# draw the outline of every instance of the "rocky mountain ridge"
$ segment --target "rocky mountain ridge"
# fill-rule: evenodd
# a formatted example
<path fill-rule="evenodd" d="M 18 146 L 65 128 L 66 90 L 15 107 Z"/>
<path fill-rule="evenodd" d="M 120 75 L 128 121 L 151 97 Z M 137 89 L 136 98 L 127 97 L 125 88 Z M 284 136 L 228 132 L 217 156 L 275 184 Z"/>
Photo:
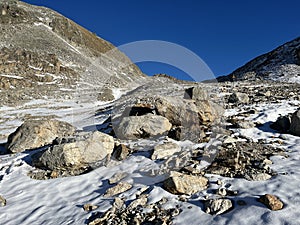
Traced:
<path fill-rule="evenodd" d="M 2 99 L 8 104 L 10 98 L 14 99 L 9 102 L 17 102 L 17 100 L 27 100 L 44 96 L 52 96 L 51 92 L 56 92 L 62 89 L 73 89 L 87 87 L 82 84 L 90 84 L 90 86 L 97 86 L 120 87 L 137 80 L 146 78 L 142 72 L 121 52 L 110 43 L 98 37 L 72 21 L 49 9 L 42 7 L 35 6 L 19 1 L 12 1 L 5 0 L 0 2 L 0 65 L 0 88 L 5 91 L 0 93 Z M 62 90 L 56 97 L 66 95 Z M 38 92 L 42 92 L 41 96 L 37 95 Z M 22 93 L 17 92 L 22 88 Z"/>
<path fill-rule="evenodd" d="M 275 80 L 287 82 L 298 82 L 299 84 L 300 78 L 300 36 L 291 41 L 284 44 L 277 48 L 250 61 L 227 76 L 223 76 L 218 78 L 219 81 L 225 81 L 248 80 Z"/>

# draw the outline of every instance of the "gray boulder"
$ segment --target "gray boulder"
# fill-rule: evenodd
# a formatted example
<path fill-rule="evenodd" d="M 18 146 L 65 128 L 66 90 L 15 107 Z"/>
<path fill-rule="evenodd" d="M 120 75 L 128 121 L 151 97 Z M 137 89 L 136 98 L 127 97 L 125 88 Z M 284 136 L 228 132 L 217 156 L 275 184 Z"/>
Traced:
<path fill-rule="evenodd" d="M 185 91 L 185 98 L 189 98 L 197 101 L 208 100 L 209 100 L 209 96 L 207 91 L 206 91 L 204 87 L 199 86 L 195 86 L 190 88 Z"/>
<path fill-rule="evenodd" d="M 222 112 L 221 108 L 212 102 L 207 100 L 195 101 L 188 100 L 177 97 L 158 97 L 155 102 L 155 106 L 159 114 L 167 118 L 173 125 L 178 126 L 185 126 L 191 123 L 204 124 L 210 124 L 216 120 L 220 116 Z"/>
<path fill-rule="evenodd" d="M 34 156 L 33 157 L 33 165 L 37 167 L 60 171 L 64 170 L 69 171 L 85 168 L 107 158 L 109 158 L 113 151 L 114 147 L 114 139 L 110 136 L 100 132 L 96 131 L 89 133 L 80 133 L 73 137 L 74 138 L 69 138 L 60 140 L 56 140 L 57 143 L 50 147 L 45 151 Z"/>
<path fill-rule="evenodd" d="M 228 99 L 228 102 L 231 103 L 240 103 L 245 104 L 249 103 L 249 98 L 247 94 L 243 93 L 236 92 L 232 94 L 231 94 Z"/>
<path fill-rule="evenodd" d="M 151 114 L 147 114 L 142 116 L 137 116 L 123 117 L 120 122 L 120 123 L 116 125 L 115 130 L 117 137 L 123 139 L 135 139 L 152 137 L 154 136 L 161 135 L 167 132 L 171 129 L 172 125 L 166 117 Z"/>
<path fill-rule="evenodd" d="M 46 145 L 51 144 L 54 139 L 58 137 L 63 137 L 71 135 L 75 133 L 75 127 L 68 123 L 56 120 L 40 119 L 42 120 L 30 120 L 25 122 L 13 133 L 9 135 L 7 144 L 6 145 L 6 149 L 11 152 L 15 153 L 20 152 L 27 150 L 31 150 L 37 148 L 42 147 Z"/>
<path fill-rule="evenodd" d="M 290 132 L 295 135 L 300 136 L 300 109 L 298 109 L 292 116 L 291 121 Z"/>

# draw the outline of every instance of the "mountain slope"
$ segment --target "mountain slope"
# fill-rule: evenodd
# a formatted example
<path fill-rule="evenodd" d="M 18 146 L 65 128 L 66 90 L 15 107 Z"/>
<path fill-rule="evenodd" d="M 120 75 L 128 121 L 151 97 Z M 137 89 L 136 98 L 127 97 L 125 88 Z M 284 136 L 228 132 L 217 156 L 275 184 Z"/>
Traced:
<path fill-rule="evenodd" d="M 286 43 L 272 51 L 257 57 L 236 70 L 227 76 L 217 78 L 220 81 L 231 80 L 253 80 L 257 79 L 274 80 L 289 82 L 300 82 L 300 37 L 299 37 L 287 43 Z"/>
<path fill-rule="evenodd" d="M 52 95 L 54 91 L 64 88 L 71 88 L 78 87 L 78 84 L 85 83 L 95 86 L 111 86 L 118 87 L 139 79 L 145 77 L 142 73 L 123 53 L 119 51 L 110 43 L 98 37 L 72 21 L 53 11 L 47 8 L 34 6 L 20 1 L 9 0 L 5 0 L 0 2 L 0 82 L 0 90 L 7 90 L 1 92 L 1 99 L 6 99 L 8 103 L 9 96 L 14 98 L 13 100 L 36 98 Z M 18 93 L 21 88 L 23 93 Z M 37 95 L 38 88 L 40 95 Z M 58 93 L 58 96 L 63 94 Z"/>

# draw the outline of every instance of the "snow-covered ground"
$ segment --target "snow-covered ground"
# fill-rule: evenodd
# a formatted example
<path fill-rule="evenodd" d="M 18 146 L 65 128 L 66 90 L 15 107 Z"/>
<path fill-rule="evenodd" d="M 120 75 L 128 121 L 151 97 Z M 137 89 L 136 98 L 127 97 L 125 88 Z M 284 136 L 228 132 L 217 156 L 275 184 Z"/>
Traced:
<path fill-rule="evenodd" d="M 119 195 L 129 200 L 135 199 L 138 192 L 144 187 L 150 187 L 148 201 L 152 203 L 157 201 L 166 196 L 169 200 L 165 207 L 179 205 L 183 211 L 174 220 L 174 224 L 207 225 L 217 224 L 248 225 L 270 224 L 274 225 L 285 224 L 300 224 L 299 217 L 300 191 L 300 137 L 277 133 L 264 126 L 260 128 L 240 129 L 235 131 L 254 140 L 264 139 L 268 142 L 273 142 L 275 146 L 285 148 L 290 157 L 278 156 L 271 158 L 274 163 L 270 166 L 279 174 L 268 181 L 248 181 L 244 179 L 230 178 L 207 174 L 210 184 L 208 189 L 192 196 L 187 202 L 180 201 L 178 196 L 170 194 L 161 187 L 161 183 L 166 177 L 162 175 L 153 176 L 153 170 L 158 169 L 158 165 L 147 157 L 147 151 L 134 154 L 121 162 L 111 161 L 107 167 L 100 167 L 84 175 L 40 181 L 29 178 L 27 174 L 32 168 L 27 162 L 30 153 L 20 153 L 13 155 L 0 155 L 0 193 L 7 201 L 7 205 L 1 208 L 0 224 L 12 225 L 21 224 L 85 224 L 91 213 L 83 210 L 82 205 L 89 203 L 99 206 L 98 211 L 105 211 L 111 207 L 113 199 L 102 196 L 108 187 L 108 179 L 119 173 L 126 173 L 123 181 L 133 184 L 133 188 Z M 29 113 L 33 116 L 54 116 L 59 119 L 70 122 L 80 129 L 100 123 L 107 118 L 106 114 L 95 117 L 95 109 L 110 107 L 110 103 L 96 102 L 77 102 L 73 99 L 59 102 L 48 100 L 31 101 L 20 108 L 0 107 L 0 131 L 3 136 L 1 141 L 5 142 L 5 137 L 23 122 L 19 119 Z M 213 190 L 218 189 L 217 180 L 221 180 L 224 186 L 232 190 L 239 190 L 239 195 L 230 197 L 235 202 L 234 209 L 227 213 L 218 216 L 214 216 L 205 213 L 204 206 L 201 200 L 214 195 Z M 293 113 L 300 103 L 284 101 L 277 104 L 270 104 L 264 103 L 254 106 L 258 113 L 254 114 L 249 119 L 264 124 L 275 120 L 281 114 Z M 257 201 L 257 197 L 267 193 L 274 194 L 284 202 L 284 208 L 279 211 L 272 211 Z M 146 150 L 154 144 L 146 140 L 131 145 L 140 145 L 140 148 Z M 234 110 L 227 110 L 224 114 L 231 115 L 239 112 Z M 237 200 L 244 200 L 248 205 L 241 206 L 237 204 Z M 186 142 L 177 142 L 184 147 L 193 144 Z M 123 93 L 119 90 L 115 90 L 114 94 L 118 97 Z M 275 140 L 281 140 L 278 144 Z"/>

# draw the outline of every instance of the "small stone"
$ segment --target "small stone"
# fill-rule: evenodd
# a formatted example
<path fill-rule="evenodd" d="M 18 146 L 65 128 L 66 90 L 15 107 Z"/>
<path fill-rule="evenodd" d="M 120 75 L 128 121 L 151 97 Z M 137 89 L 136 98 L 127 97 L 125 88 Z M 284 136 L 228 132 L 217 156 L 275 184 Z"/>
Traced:
<path fill-rule="evenodd" d="M 252 174 L 250 177 L 250 180 L 257 181 L 263 181 L 268 180 L 272 178 L 272 176 L 266 173 L 260 173 L 256 174 Z"/>
<path fill-rule="evenodd" d="M 120 172 L 122 173 L 118 173 L 114 174 L 108 181 L 110 185 L 111 183 L 111 185 L 116 183 L 120 181 L 128 175 L 128 173 L 124 172 Z"/>
<path fill-rule="evenodd" d="M 222 184 L 223 186 L 223 182 L 221 180 L 217 180 L 217 185 L 221 186 Z"/>
<path fill-rule="evenodd" d="M 104 196 L 106 197 L 110 197 L 124 192 L 132 188 L 132 185 L 126 182 L 121 182 L 119 183 L 113 187 L 112 187 L 108 189 L 107 190 Z"/>
<path fill-rule="evenodd" d="M 85 204 L 83 207 L 84 211 L 92 211 L 98 208 L 98 206 L 90 204 Z"/>
<path fill-rule="evenodd" d="M 5 198 L 0 195 L 0 204 L 2 207 L 6 206 L 6 202 L 7 203 Z"/>
<path fill-rule="evenodd" d="M 138 207 L 139 206 L 144 206 L 146 205 L 148 200 L 146 195 L 144 195 L 140 196 L 140 197 L 129 204 L 128 209 L 134 209 Z"/>
<path fill-rule="evenodd" d="M 124 200 L 118 197 L 116 197 L 113 204 L 113 207 L 119 210 L 125 207 L 125 205 Z"/>
<path fill-rule="evenodd" d="M 227 194 L 227 192 L 225 188 L 220 188 L 217 190 L 217 194 L 222 196 L 226 196 Z"/>
<path fill-rule="evenodd" d="M 274 164 L 273 163 L 272 161 L 268 159 L 264 159 L 263 164 L 268 165 Z"/>
<path fill-rule="evenodd" d="M 266 194 L 264 195 L 259 198 L 259 202 L 263 203 L 265 205 L 270 209 L 274 211 L 279 210 L 281 210 L 282 209 L 284 205 L 282 201 L 275 196 L 270 194 Z"/>
<path fill-rule="evenodd" d="M 269 97 L 272 95 L 271 91 L 268 91 L 264 93 L 264 96 Z"/>
<path fill-rule="evenodd" d="M 233 205 L 231 200 L 229 199 L 225 199 L 225 198 L 223 199 L 215 199 L 209 200 L 205 202 L 206 212 L 206 213 L 214 215 L 219 215 L 224 213 L 228 211 L 233 208 Z"/>
<path fill-rule="evenodd" d="M 164 182 L 164 188 L 171 193 L 176 194 L 186 194 L 190 195 L 206 189 L 208 184 L 208 180 L 206 177 L 200 176 L 188 175 L 177 172 L 171 172 L 170 176 Z"/>

